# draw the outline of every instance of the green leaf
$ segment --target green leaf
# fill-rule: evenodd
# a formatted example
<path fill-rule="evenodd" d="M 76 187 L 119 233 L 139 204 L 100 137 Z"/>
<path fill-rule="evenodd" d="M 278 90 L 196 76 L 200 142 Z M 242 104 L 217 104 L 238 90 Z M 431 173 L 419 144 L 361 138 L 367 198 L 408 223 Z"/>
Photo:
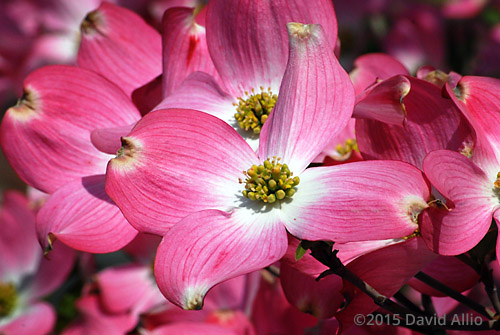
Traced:
<path fill-rule="evenodd" d="M 307 250 L 302 245 L 302 241 L 298 246 L 295 253 L 295 260 L 297 261 L 301 259 L 305 254 Z"/>

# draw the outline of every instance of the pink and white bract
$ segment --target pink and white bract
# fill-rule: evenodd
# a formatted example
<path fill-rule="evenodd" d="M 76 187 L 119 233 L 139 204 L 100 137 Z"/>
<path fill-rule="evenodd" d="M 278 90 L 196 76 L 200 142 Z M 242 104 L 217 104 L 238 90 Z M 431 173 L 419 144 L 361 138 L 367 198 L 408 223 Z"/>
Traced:
<path fill-rule="evenodd" d="M 96 73 L 84 69 L 68 66 L 48 66 L 33 72 L 25 81 L 25 95 L 16 105 L 8 110 L 1 124 L 0 144 L 10 163 L 27 183 L 52 195 L 38 214 L 37 229 L 41 246 L 49 248 L 54 240 L 58 239 L 75 248 L 91 252 L 109 252 L 119 249 L 132 240 L 137 233 L 128 223 L 104 191 L 104 174 L 106 164 L 119 147 L 119 134 L 127 132 L 140 117 L 139 112 L 121 89 Z"/>

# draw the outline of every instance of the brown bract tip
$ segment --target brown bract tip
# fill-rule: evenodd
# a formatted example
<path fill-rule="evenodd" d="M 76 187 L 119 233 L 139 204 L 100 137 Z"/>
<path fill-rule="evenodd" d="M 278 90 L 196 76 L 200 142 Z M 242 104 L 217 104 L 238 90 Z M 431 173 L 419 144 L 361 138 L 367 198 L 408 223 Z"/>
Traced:
<path fill-rule="evenodd" d="M 45 258 L 53 249 L 53 244 L 56 240 L 57 239 L 55 235 L 53 233 L 49 233 L 47 236 L 48 245 L 44 248 L 44 252 L 43 254 Z"/>
<path fill-rule="evenodd" d="M 201 310 L 203 306 L 203 300 L 204 296 L 200 294 L 195 294 L 187 299 L 186 301 L 185 308 L 187 310 Z"/>
<path fill-rule="evenodd" d="M 441 88 L 447 83 L 448 79 L 448 74 L 442 71 L 438 70 L 435 70 L 430 72 L 422 79 L 428 82 L 432 83 Z"/>
<path fill-rule="evenodd" d="M 468 95 L 468 88 L 463 85 L 463 84 L 459 82 L 455 88 L 453 88 L 453 92 L 458 99 L 465 102 L 466 99 Z"/>
<path fill-rule="evenodd" d="M 91 34 L 95 33 L 99 31 L 99 26 L 102 22 L 102 16 L 100 12 L 96 8 L 96 10 L 89 12 L 84 19 L 81 24 L 80 27 L 82 34 Z"/>
<path fill-rule="evenodd" d="M 39 100 L 37 95 L 34 90 L 29 88 L 25 88 L 22 97 L 17 101 L 16 105 L 8 109 L 10 115 L 16 119 L 25 121 L 36 115 L 36 111 L 39 107 Z"/>
<path fill-rule="evenodd" d="M 120 158 L 125 156 L 129 157 L 133 157 L 134 153 L 136 152 L 136 148 L 131 138 L 125 137 L 121 137 L 121 142 L 122 146 L 121 147 L 117 152 L 116 158 Z"/>

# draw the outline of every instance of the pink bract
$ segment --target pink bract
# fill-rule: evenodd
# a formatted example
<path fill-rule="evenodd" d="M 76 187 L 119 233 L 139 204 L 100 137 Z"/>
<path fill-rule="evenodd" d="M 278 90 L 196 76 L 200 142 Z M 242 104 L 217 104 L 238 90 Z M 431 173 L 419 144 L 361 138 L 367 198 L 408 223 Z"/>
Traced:
<path fill-rule="evenodd" d="M 104 191 L 104 173 L 107 162 L 112 156 L 108 152 L 119 148 L 120 132 L 128 132 L 129 126 L 139 120 L 140 114 L 125 93 L 112 83 L 95 73 L 81 68 L 66 66 L 49 66 L 33 72 L 25 81 L 25 94 L 18 104 L 8 110 L 1 123 L 0 143 L 9 162 L 27 183 L 52 195 L 38 214 L 37 229 L 41 245 L 48 249 L 56 238 L 77 249 L 95 252 L 108 252 L 116 250 L 127 244 L 138 233 L 125 220 L 118 209 Z"/>

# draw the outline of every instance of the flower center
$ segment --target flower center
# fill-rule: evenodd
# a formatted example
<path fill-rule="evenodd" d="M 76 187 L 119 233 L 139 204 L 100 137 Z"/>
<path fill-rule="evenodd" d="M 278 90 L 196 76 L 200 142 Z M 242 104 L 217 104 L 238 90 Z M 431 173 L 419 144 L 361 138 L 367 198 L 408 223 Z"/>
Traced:
<path fill-rule="evenodd" d="M 497 178 L 495 182 L 494 183 L 494 187 L 496 191 L 500 192 L 500 172 L 497 173 Z"/>
<path fill-rule="evenodd" d="M 277 95 L 272 93 L 269 87 L 266 92 L 263 87 L 260 87 L 261 93 L 255 93 L 253 88 L 250 96 L 247 91 L 245 94 L 249 97 L 245 99 L 238 97 L 239 104 L 233 103 L 237 112 L 233 115 L 237 121 L 239 126 L 246 131 L 252 130 L 254 134 L 260 134 L 261 129 L 275 105 L 278 97 Z"/>
<path fill-rule="evenodd" d="M 4 317 L 10 315 L 14 310 L 16 306 L 18 298 L 17 291 L 15 287 L 12 283 L 4 283 L 0 282 L 0 317 Z"/>
<path fill-rule="evenodd" d="M 289 169 L 287 165 L 279 163 L 280 158 L 273 157 L 271 161 L 270 157 L 260 165 L 254 165 L 244 173 L 246 177 L 245 181 L 245 189 L 242 194 L 247 198 L 253 200 L 259 200 L 268 203 L 273 203 L 279 200 L 292 197 L 296 191 L 294 187 L 298 185 L 300 181 L 299 177 L 293 177 L 293 173 Z M 240 178 L 240 183 L 244 183 L 243 182 Z"/>
<path fill-rule="evenodd" d="M 339 155 L 343 156 L 350 155 L 354 151 L 359 151 L 356 139 L 351 138 L 346 140 L 344 145 L 340 144 L 337 144 L 335 149 L 339 154 Z"/>

